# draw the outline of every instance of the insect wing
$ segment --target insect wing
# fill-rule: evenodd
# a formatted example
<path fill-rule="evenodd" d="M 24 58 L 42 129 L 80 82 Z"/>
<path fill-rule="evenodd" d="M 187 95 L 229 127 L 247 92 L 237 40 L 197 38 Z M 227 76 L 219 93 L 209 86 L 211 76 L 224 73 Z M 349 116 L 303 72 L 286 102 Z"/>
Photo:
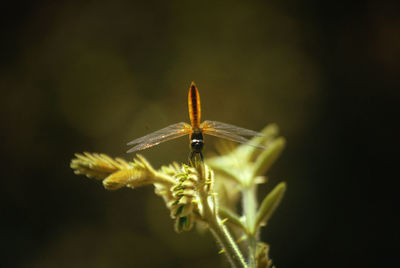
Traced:
<path fill-rule="evenodd" d="M 247 129 L 232 125 L 229 124 L 216 121 L 211 121 L 207 120 L 203 122 L 201 127 L 204 129 L 213 129 L 217 131 L 223 131 L 230 132 L 230 133 L 242 136 L 266 136 L 262 133 Z"/>
<path fill-rule="evenodd" d="M 242 136 L 263 136 L 265 134 L 254 131 L 221 122 L 213 121 L 204 121 L 201 126 L 203 133 L 214 136 L 222 138 L 241 143 L 245 143 L 249 145 L 263 149 L 267 148 L 266 147 L 259 145 L 248 143 L 250 140 Z"/>
<path fill-rule="evenodd" d="M 129 153 L 145 149 L 159 144 L 163 142 L 177 138 L 188 134 L 192 132 L 191 126 L 188 123 L 181 122 L 169 126 L 149 134 L 137 139 L 131 141 L 126 145 L 135 145 L 126 152 Z"/>

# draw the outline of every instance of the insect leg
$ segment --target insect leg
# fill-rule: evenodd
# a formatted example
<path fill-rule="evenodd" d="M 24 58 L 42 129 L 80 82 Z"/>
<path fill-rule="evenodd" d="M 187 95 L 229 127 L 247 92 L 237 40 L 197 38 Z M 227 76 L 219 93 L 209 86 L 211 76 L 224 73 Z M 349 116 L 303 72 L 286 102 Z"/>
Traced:
<path fill-rule="evenodd" d="M 198 165 L 203 163 L 204 159 L 201 151 L 191 151 L 189 158 L 189 163 L 191 166 L 196 168 Z"/>

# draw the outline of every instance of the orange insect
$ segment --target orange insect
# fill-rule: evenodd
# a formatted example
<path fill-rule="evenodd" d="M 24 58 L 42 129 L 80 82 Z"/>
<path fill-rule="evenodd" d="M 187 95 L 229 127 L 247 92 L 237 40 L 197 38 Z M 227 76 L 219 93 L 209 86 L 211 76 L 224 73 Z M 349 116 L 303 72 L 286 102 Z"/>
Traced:
<path fill-rule="evenodd" d="M 215 121 L 205 121 L 200 124 L 201 115 L 200 98 L 198 90 L 194 82 L 192 82 L 189 91 L 188 98 L 189 118 L 190 116 L 191 125 L 184 122 L 173 124 L 167 127 L 149 134 L 140 138 L 131 141 L 126 145 L 135 145 L 127 151 L 129 153 L 142 150 L 159 144 L 166 141 L 190 134 L 190 140 L 191 152 L 189 158 L 192 164 L 196 156 L 199 156 L 201 161 L 203 161 L 202 149 L 204 144 L 203 133 L 241 143 L 246 143 L 250 140 L 242 136 L 264 136 L 264 134 L 232 125 Z M 265 150 L 265 147 L 258 145 L 251 145 L 254 146 Z"/>

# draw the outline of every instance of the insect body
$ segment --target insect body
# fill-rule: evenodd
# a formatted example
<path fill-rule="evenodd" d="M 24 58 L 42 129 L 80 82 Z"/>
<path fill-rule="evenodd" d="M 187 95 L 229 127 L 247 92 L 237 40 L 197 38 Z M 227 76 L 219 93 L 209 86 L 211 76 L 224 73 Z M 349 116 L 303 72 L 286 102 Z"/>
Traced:
<path fill-rule="evenodd" d="M 189 116 L 191 124 L 190 125 L 184 122 L 177 123 L 134 140 L 128 143 L 128 145 L 133 145 L 133 147 L 127 151 L 129 153 L 142 150 L 159 144 L 166 141 L 190 134 L 190 143 L 191 151 L 189 159 L 192 163 L 198 155 L 201 161 L 203 160 L 202 150 L 204 145 L 203 134 L 206 134 L 222 138 L 241 143 L 246 143 L 250 140 L 242 136 L 247 136 L 251 137 L 256 136 L 264 136 L 264 134 L 232 125 L 220 122 L 207 120 L 201 123 L 200 124 L 201 115 L 200 96 L 196 86 L 193 81 L 189 89 L 188 100 Z M 265 147 L 258 145 L 251 145 L 264 149 Z"/>

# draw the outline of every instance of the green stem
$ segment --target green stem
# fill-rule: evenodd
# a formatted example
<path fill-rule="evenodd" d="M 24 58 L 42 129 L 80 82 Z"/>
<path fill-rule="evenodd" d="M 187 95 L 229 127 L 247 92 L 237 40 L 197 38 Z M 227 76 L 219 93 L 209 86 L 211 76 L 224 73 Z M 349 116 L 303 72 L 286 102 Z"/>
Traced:
<path fill-rule="evenodd" d="M 256 260 L 255 262 L 256 257 L 257 237 L 257 231 L 255 227 L 257 209 L 256 186 L 257 185 L 251 185 L 253 186 L 244 187 L 242 191 L 243 211 L 246 221 L 247 237 L 249 249 L 249 253 L 248 258 L 249 268 L 256 268 Z"/>
<path fill-rule="evenodd" d="M 214 217 L 212 221 L 208 221 L 209 226 L 212 233 L 216 239 L 222 246 L 232 266 L 233 267 L 244 268 L 248 268 L 248 267 L 236 243 L 233 239 L 225 225 L 220 223 L 219 217 Z"/>
<path fill-rule="evenodd" d="M 238 245 L 236 243 L 226 227 L 221 221 L 218 215 L 218 209 L 213 209 L 210 204 L 209 197 L 209 193 L 206 191 L 204 186 L 199 188 L 200 201 L 203 209 L 202 214 L 203 219 L 207 222 L 210 229 L 215 238 L 221 245 L 229 261 L 233 267 L 242 268 L 248 268 L 243 256 L 239 249 Z M 205 181 L 204 169 L 204 165 L 202 168 L 198 168 L 201 177 L 203 182 Z M 213 198 L 213 207 L 217 208 L 216 199 L 217 198 Z"/>

